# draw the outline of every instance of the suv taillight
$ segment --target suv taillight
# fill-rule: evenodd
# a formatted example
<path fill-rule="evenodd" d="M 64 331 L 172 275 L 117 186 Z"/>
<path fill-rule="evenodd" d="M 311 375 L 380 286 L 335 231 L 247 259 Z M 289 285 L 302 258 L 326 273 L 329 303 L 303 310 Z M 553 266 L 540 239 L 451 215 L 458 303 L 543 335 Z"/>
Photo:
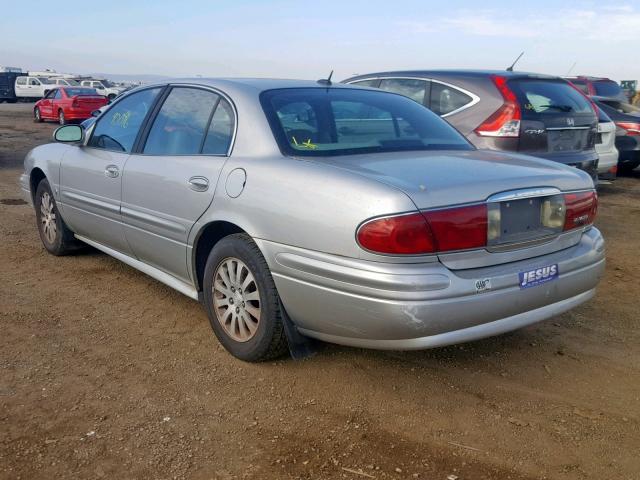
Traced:
<path fill-rule="evenodd" d="M 504 100 L 503 105 L 474 130 L 479 136 L 499 137 L 518 137 L 520 133 L 521 110 L 515 93 L 508 87 L 506 77 L 492 74 L 491 79 L 502 96 Z"/>
<path fill-rule="evenodd" d="M 625 130 L 626 131 L 626 135 L 632 136 L 636 136 L 640 135 L 640 123 L 632 122 L 615 122 L 617 126 Z"/>

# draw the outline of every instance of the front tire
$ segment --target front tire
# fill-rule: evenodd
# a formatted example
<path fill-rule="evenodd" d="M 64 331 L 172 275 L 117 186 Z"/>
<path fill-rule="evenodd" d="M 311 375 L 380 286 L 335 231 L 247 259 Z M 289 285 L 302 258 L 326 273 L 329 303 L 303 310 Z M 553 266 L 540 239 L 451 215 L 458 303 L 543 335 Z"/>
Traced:
<path fill-rule="evenodd" d="M 258 247 L 247 234 L 233 234 L 219 241 L 209 254 L 204 273 L 204 303 L 213 331 L 226 350 L 239 359 L 250 362 L 264 361 L 282 356 L 287 350 L 287 341 L 283 323 L 280 299 L 267 264 Z"/>
<path fill-rule="evenodd" d="M 43 121 L 40 110 L 37 106 L 34 110 L 34 120 L 36 123 L 40 123 Z"/>
<path fill-rule="evenodd" d="M 67 227 L 60 214 L 49 184 L 47 180 L 43 179 L 38 185 L 36 192 L 34 205 L 35 205 L 37 224 L 40 237 L 45 249 L 50 253 L 57 256 L 67 255 L 78 249 L 79 243 L 74 237 L 73 232 Z"/>

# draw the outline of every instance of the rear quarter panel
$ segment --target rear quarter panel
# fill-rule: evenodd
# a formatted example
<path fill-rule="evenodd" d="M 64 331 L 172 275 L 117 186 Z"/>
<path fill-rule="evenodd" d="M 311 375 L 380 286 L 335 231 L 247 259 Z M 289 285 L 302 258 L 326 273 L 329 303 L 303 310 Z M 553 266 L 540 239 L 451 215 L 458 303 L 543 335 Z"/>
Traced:
<path fill-rule="evenodd" d="M 234 156 L 226 163 L 218 182 L 212 204 L 195 225 L 190 235 L 189 244 L 193 245 L 199 231 L 210 222 L 222 220 L 234 223 L 255 238 L 302 248 L 354 258 L 369 255 L 357 245 L 355 238 L 356 229 L 362 221 L 374 216 L 415 210 L 416 206 L 407 195 L 396 188 L 324 164 L 320 161 L 310 161 L 280 156 L 265 158 Z M 227 178 L 230 172 L 240 167 L 246 171 L 246 184 L 240 196 L 232 199 L 227 192 Z"/>

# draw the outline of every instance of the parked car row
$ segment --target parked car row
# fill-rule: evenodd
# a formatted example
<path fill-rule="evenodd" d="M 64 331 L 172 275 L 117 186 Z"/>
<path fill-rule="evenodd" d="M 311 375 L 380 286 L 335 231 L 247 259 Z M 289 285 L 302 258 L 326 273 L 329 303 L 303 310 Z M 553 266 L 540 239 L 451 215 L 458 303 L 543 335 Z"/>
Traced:
<path fill-rule="evenodd" d="M 635 150 L 636 142 L 627 140 L 628 130 L 622 129 L 609 118 L 607 110 L 598 107 L 590 95 L 594 92 L 610 95 L 605 98 L 619 106 L 617 110 L 637 108 L 623 102 L 625 97 L 620 86 L 609 79 L 589 77 L 574 77 L 569 80 L 551 76 L 509 71 L 478 71 L 458 70 L 385 72 L 360 75 L 344 80 L 343 83 L 377 88 L 402 94 L 427 107 L 444 118 L 462 133 L 478 148 L 519 152 L 555 161 L 585 170 L 596 180 L 598 176 L 605 178 L 614 178 L 618 168 L 627 171 L 637 166 Z M 619 159 L 619 148 L 625 149 Z"/>
<path fill-rule="evenodd" d="M 19 72 L 9 71 L 11 72 L 0 72 L 0 101 L 14 102 L 20 100 L 37 100 L 43 98 L 49 91 L 58 86 L 67 86 L 72 87 L 81 86 L 95 89 L 99 94 L 104 96 L 111 100 L 128 89 L 122 86 L 118 86 L 105 79 L 72 78 L 67 76 L 53 76 L 49 77 L 40 75 L 32 75 Z"/>
<path fill-rule="evenodd" d="M 121 95 L 85 128 L 76 124 L 59 127 L 54 134 L 58 143 L 39 146 L 27 154 L 20 182 L 25 199 L 34 205 L 39 235 L 46 250 L 54 255 L 67 255 L 87 243 L 204 304 L 215 335 L 230 353 L 248 362 L 274 358 L 309 338 L 366 348 L 413 350 L 469 341 L 530 325 L 575 307 L 591 298 L 605 267 L 605 246 L 601 234 L 593 224 L 598 204 L 594 186 L 596 117 L 590 101 L 567 83 L 553 78 L 502 72 L 418 73 L 351 79 L 354 84 L 262 79 L 172 81 L 141 87 Z M 532 152 L 555 161 L 524 155 Z M 384 91 L 401 87 L 402 94 Z"/>

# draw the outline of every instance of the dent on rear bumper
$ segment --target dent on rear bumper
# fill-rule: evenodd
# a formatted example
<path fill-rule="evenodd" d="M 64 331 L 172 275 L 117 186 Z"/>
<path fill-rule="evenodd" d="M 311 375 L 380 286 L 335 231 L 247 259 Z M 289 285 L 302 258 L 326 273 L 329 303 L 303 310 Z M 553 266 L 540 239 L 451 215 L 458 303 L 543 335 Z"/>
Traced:
<path fill-rule="evenodd" d="M 347 259 L 303 250 L 263 241 L 258 242 L 268 261 L 281 298 L 289 316 L 305 335 L 340 344 L 383 349 L 420 349 L 471 340 L 501 333 L 540 321 L 563 312 L 591 298 L 605 266 L 604 240 L 597 228 L 590 228 L 575 246 L 543 256 L 495 266 L 453 271 L 438 262 L 409 264 L 381 263 Z M 558 263 L 559 276 L 556 280 L 528 289 L 520 290 L 518 272 Z M 491 290 L 476 294 L 475 280 L 488 278 L 491 282 Z"/>

